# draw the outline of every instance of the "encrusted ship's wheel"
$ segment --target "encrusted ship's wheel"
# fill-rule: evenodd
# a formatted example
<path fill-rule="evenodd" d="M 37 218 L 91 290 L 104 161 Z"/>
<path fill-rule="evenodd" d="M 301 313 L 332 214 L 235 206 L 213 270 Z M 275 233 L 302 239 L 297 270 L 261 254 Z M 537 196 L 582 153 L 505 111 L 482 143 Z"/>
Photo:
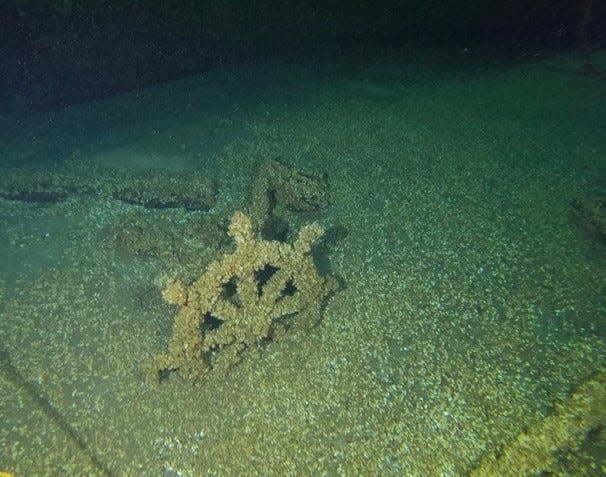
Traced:
<path fill-rule="evenodd" d="M 188 286 L 178 280 L 170 282 L 162 295 L 167 301 L 180 306 L 173 325 L 173 332 L 168 351 L 155 357 L 150 367 L 152 375 L 157 379 L 172 371 L 177 371 L 186 378 L 198 379 L 220 362 L 223 366 L 236 363 L 242 350 L 258 344 L 266 338 L 277 339 L 291 327 L 310 328 L 320 320 L 323 307 L 328 299 L 337 289 L 336 278 L 321 276 L 316 269 L 311 253 L 311 247 L 325 232 L 315 223 L 302 228 L 293 244 L 255 239 L 251 220 L 243 212 L 236 212 L 232 218 L 228 233 L 236 241 L 236 250 L 211 264 L 200 278 Z"/>

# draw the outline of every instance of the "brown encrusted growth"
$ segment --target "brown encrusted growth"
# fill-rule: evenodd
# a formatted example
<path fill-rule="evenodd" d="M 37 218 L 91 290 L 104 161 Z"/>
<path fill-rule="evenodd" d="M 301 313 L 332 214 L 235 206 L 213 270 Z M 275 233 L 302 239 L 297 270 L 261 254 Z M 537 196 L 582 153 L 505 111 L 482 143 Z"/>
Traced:
<path fill-rule="evenodd" d="M 182 306 L 187 303 L 188 292 L 187 287 L 182 281 L 175 279 L 171 279 L 167 284 L 165 288 L 162 293 L 164 300 L 168 303 Z"/>
<path fill-rule="evenodd" d="M 172 281 L 164 294 L 169 302 L 181 304 L 173 322 L 173 334 L 167 352 L 155 357 L 149 368 L 153 377 L 158 378 L 173 370 L 190 379 L 197 379 L 214 367 L 224 368 L 237 362 L 243 350 L 259 344 L 263 339 L 280 337 L 290 325 L 307 330 L 319 321 L 326 301 L 338 289 L 335 277 L 323 277 L 318 273 L 311 255 L 311 247 L 323 234 L 323 229 L 316 223 L 302 227 L 294 244 L 256 239 L 251 221 L 243 212 L 235 212 L 227 233 L 236 242 L 236 250 L 209 265 L 203 275 L 187 288 L 179 281 Z"/>
<path fill-rule="evenodd" d="M 276 206 L 281 206 L 289 210 L 297 212 L 311 212 L 326 207 L 329 203 L 328 185 L 325 175 L 300 171 L 292 167 L 288 167 L 277 160 L 268 160 L 262 164 L 253 185 L 252 196 L 251 215 L 254 221 L 262 229 L 264 224 L 270 219 Z"/>

